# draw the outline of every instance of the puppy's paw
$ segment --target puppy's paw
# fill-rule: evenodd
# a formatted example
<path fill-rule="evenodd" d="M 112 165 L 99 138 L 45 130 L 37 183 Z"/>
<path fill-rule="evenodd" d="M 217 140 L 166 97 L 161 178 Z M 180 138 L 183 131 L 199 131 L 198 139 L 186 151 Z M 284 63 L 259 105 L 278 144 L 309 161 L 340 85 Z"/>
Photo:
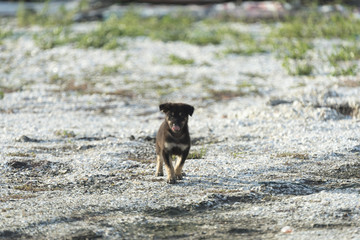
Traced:
<path fill-rule="evenodd" d="M 183 175 L 181 173 L 180 175 L 176 175 L 176 179 L 178 180 L 182 180 L 183 179 Z"/>
<path fill-rule="evenodd" d="M 157 172 L 156 171 L 155 176 L 164 176 L 164 173 L 162 172 Z"/>
<path fill-rule="evenodd" d="M 167 181 L 167 183 L 171 184 L 175 184 L 176 182 L 176 178 L 168 178 Z"/>

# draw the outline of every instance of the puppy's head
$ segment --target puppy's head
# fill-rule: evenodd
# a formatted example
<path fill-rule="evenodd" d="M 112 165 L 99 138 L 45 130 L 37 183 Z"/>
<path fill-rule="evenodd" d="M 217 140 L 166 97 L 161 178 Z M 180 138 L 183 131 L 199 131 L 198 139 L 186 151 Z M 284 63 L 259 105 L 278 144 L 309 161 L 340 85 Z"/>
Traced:
<path fill-rule="evenodd" d="M 181 132 L 184 127 L 187 123 L 189 114 L 191 117 L 194 111 L 194 107 L 190 105 L 181 103 L 164 103 L 159 106 L 160 110 L 166 114 L 166 121 L 172 131 L 175 133 Z"/>

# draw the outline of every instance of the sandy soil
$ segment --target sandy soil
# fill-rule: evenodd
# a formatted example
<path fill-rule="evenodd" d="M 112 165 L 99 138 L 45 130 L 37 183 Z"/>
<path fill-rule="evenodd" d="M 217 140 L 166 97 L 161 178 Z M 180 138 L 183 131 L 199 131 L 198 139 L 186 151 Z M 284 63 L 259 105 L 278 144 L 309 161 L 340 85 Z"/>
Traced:
<path fill-rule="evenodd" d="M 65 46 L 41 51 L 26 33 L 14 41 L 6 39 L 0 49 L 0 85 L 6 89 L 0 103 L 0 238 L 55 239 L 176 239 L 360 239 L 360 132 L 359 107 L 360 85 L 350 85 L 359 81 L 359 77 L 328 77 L 326 68 L 319 65 L 317 75 L 309 77 L 296 77 L 288 75 L 273 54 L 257 54 L 249 57 L 234 55 L 219 57 L 215 54 L 224 49 L 224 45 L 200 47 L 178 42 L 163 43 L 144 38 L 124 39 L 127 48 L 111 51 L 91 49 L 86 50 Z M 155 177 L 155 134 L 164 117 L 158 110 L 158 104 L 165 101 L 186 102 L 195 106 L 195 112 L 189 123 L 192 140 L 192 159 L 188 159 L 185 165 L 186 177 L 174 185 L 167 184 L 164 177 Z M 170 65 L 167 58 L 171 54 L 194 59 L 194 65 Z M 101 73 L 105 66 L 119 66 L 117 71 L 109 74 Z M 255 30 L 262 27 L 255 24 L 241 27 Z M 327 48 L 329 41 L 319 41 L 319 47 Z"/>

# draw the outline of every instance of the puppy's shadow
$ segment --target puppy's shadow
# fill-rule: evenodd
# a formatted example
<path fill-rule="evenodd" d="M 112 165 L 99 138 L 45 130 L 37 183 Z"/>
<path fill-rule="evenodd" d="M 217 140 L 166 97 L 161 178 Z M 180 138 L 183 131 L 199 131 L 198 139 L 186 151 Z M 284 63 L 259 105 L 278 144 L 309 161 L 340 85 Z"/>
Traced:
<path fill-rule="evenodd" d="M 223 177 L 216 175 L 210 175 L 202 176 L 195 174 L 186 174 L 183 179 L 178 181 L 178 185 L 179 184 L 186 186 L 200 186 L 207 188 L 213 188 L 217 186 L 220 187 L 233 187 L 231 188 L 239 187 L 246 184 L 251 184 L 251 182 L 242 180 L 241 178 L 229 177 Z M 215 179 L 217 180 L 215 181 L 211 181 Z"/>

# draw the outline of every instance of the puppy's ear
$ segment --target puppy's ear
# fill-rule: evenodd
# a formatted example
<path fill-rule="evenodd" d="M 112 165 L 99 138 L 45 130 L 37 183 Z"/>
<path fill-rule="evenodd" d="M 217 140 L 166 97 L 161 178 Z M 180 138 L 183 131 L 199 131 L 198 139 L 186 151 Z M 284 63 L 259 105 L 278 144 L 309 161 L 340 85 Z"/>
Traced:
<path fill-rule="evenodd" d="M 188 115 L 192 116 L 192 115 L 194 111 L 194 107 L 190 105 L 186 104 L 183 106 L 185 107 L 185 111 Z"/>
<path fill-rule="evenodd" d="M 161 111 L 165 113 L 167 113 L 168 112 L 170 108 L 170 104 L 169 103 L 166 103 L 159 105 L 160 112 Z"/>

